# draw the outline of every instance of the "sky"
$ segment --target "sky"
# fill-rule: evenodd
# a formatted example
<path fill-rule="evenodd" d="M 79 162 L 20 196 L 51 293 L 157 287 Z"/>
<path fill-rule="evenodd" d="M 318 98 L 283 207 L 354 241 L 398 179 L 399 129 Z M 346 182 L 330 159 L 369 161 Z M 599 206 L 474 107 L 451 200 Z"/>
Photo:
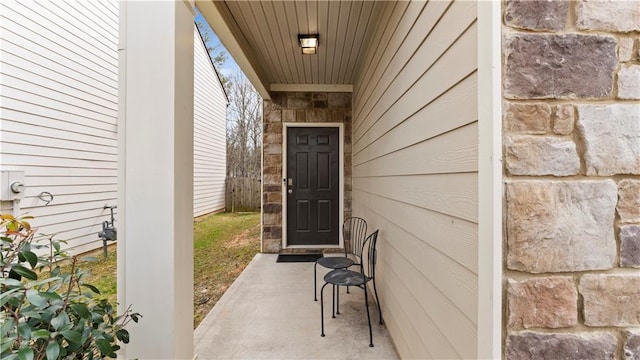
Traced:
<path fill-rule="evenodd" d="M 217 69 L 219 71 L 225 76 L 229 76 L 237 72 L 242 72 L 238 66 L 226 49 L 221 43 L 217 36 L 206 21 L 197 8 L 196 9 L 196 13 L 195 22 L 202 22 L 210 33 L 208 46 L 213 46 L 214 48 L 217 44 L 227 55 L 227 59 L 221 68 Z"/>

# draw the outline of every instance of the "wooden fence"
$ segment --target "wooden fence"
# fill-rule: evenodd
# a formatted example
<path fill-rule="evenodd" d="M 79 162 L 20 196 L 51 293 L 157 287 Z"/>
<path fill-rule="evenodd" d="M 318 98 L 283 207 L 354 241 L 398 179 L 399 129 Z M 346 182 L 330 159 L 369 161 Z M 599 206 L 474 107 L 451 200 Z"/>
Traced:
<path fill-rule="evenodd" d="M 235 212 L 254 211 L 260 211 L 260 196 L 261 184 L 259 178 L 227 177 L 226 180 L 226 194 L 225 201 L 227 211 Z"/>

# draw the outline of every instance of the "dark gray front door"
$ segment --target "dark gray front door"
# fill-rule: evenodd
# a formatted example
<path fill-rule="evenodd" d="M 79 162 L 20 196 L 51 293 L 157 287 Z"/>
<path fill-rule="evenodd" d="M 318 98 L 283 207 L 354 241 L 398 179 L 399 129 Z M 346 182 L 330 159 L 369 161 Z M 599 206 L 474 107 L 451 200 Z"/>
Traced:
<path fill-rule="evenodd" d="M 339 178 L 340 174 L 339 163 L 339 130 L 335 127 L 320 128 L 308 127 L 287 127 L 287 185 L 287 245 L 339 245 Z"/>

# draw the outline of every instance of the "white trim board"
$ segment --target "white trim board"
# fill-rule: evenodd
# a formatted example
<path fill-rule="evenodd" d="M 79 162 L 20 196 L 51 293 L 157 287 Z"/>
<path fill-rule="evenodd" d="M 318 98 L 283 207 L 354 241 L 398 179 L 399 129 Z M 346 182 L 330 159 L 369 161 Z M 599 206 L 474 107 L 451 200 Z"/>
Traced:
<path fill-rule="evenodd" d="M 282 180 L 286 179 L 287 159 L 287 129 L 290 127 L 337 127 L 339 130 L 339 206 L 339 219 L 338 226 L 343 223 L 344 219 L 344 123 L 297 123 L 285 122 L 283 125 L 282 148 Z M 311 249 L 334 248 L 343 248 L 344 244 L 341 230 L 338 231 L 339 237 L 339 245 L 287 245 L 287 193 L 284 180 L 281 185 L 283 190 L 282 193 L 282 249 L 303 248 Z"/>
<path fill-rule="evenodd" d="M 502 149 L 502 107 L 501 56 L 501 3 L 493 1 L 489 2 L 480 1 L 478 5 L 478 114 L 479 131 L 478 180 L 479 205 L 478 232 L 478 289 L 477 354 L 478 358 L 502 358 L 502 245 L 503 241 L 502 226 Z"/>
<path fill-rule="evenodd" d="M 270 85 L 270 91 L 277 92 L 344 92 L 353 93 L 353 85 L 349 84 L 285 84 L 275 83 Z"/>

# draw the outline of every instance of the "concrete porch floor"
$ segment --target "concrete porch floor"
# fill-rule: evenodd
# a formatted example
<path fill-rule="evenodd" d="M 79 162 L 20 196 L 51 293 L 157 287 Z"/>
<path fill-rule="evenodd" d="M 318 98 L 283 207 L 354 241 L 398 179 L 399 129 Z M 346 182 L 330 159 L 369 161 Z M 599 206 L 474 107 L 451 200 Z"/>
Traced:
<path fill-rule="evenodd" d="M 379 325 L 378 311 L 374 300 L 369 302 L 372 323 L 374 348 L 369 348 L 368 329 L 362 289 L 354 289 L 347 295 L 343 288 L 340 295 L 341 315 L 331 319 L 331 288 L 327 287 L 324 294 L 325 310 L 325 337 L 320 337 L 320 294 L 318 288 L 318 302 L 313 301 L 313 263 L 276 263 L 277 254 L 258 254 L 223 296 L 194 332 L 195 355 L 200 359 L 390 359 L 398 359 L 385 326 Z M 325 272 L 319 269 L 318 280 L 320 286 Z"/>

